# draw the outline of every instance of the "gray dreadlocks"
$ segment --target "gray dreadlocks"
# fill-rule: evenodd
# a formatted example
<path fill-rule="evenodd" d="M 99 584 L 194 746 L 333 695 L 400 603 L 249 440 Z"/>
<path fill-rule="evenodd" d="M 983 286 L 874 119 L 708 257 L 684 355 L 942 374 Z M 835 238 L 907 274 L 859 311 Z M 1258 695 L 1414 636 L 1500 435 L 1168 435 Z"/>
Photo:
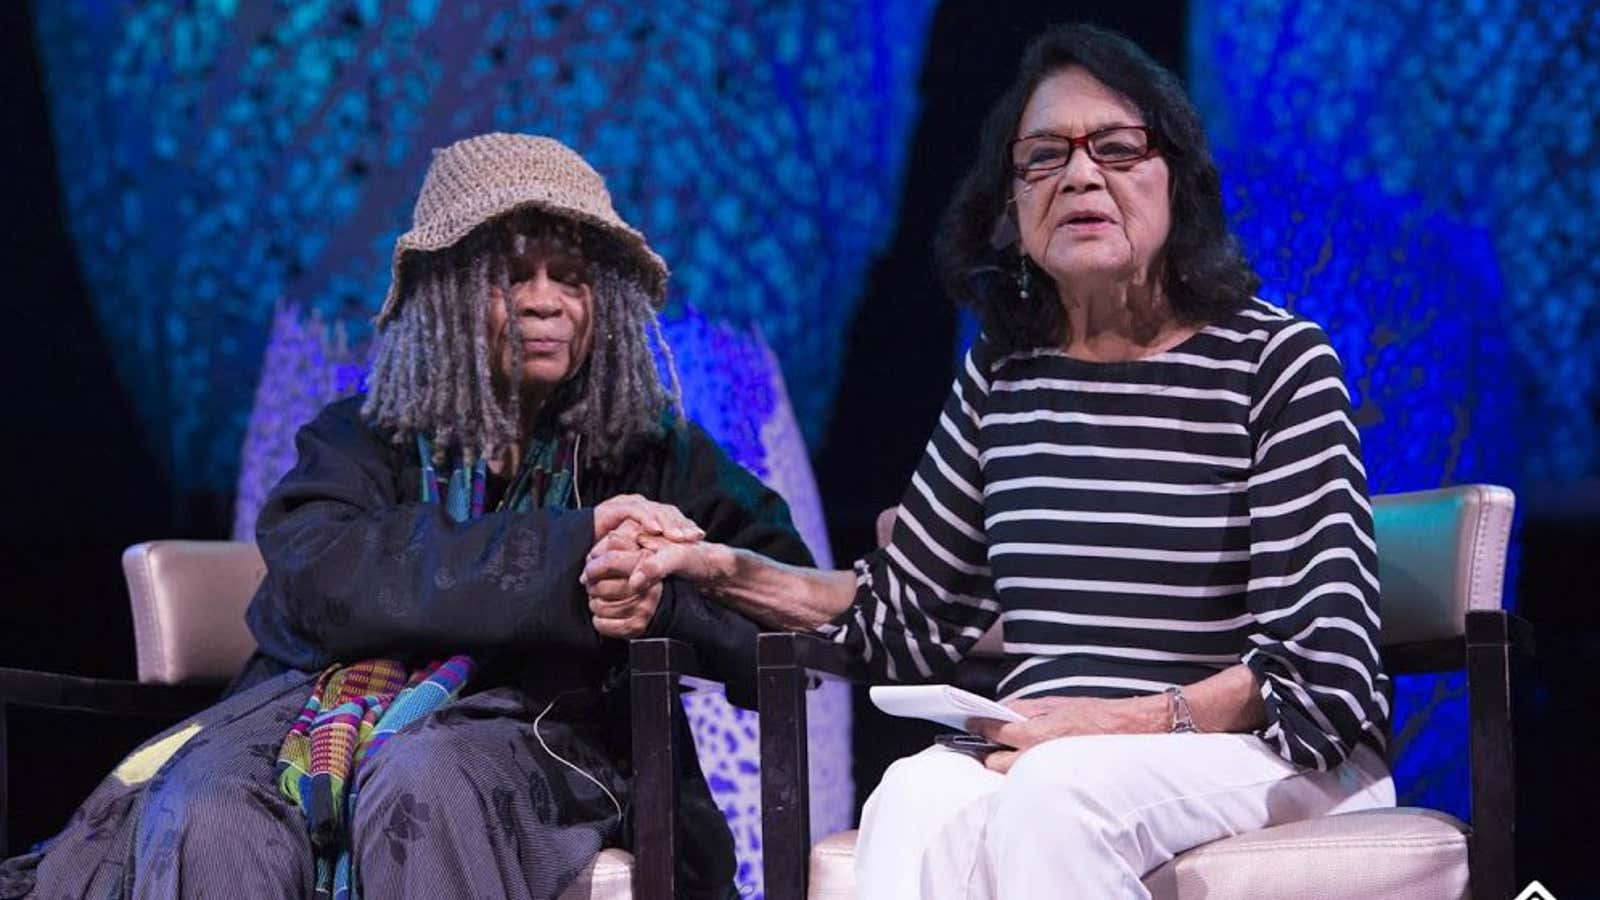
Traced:
<path fill-rule="evenodd" d="M 675 363 L 648 294 L 627 253 L 601 230 L 536 210 L 522 210 L 488 221 L 446 251 L 406 256 L 400 269 L 400 314 L 381 331 L 362 414 L 373 425 L 393 430 L 397 444 L 428 436 L 439 459 L 456 450 L 469 465 L 479 457 L 491 458 L 524 441 L 520 423 L 521 389 L 516 380 L 497 386 L 487 323 L 487 306 L 496 287 L 507 306 L 507 323 L 516 323 L 506 257 L 527 240 L 551 241 L 578 254 L 587 263 L 593 295 L 590 350 L 579 371 L 556 390 L 542 416 L 553 414 L 563 430 L 582 439 L 587 463 L 615 473 L 637 441 L 660 434 L 669 416 L 682 417 L 681 393 Z M 650 345 L 659 348 L 670 384 L 663 385 Z M 521 342 L 508 341 L 516 362 L 513 371 L 521 372 Z"/>

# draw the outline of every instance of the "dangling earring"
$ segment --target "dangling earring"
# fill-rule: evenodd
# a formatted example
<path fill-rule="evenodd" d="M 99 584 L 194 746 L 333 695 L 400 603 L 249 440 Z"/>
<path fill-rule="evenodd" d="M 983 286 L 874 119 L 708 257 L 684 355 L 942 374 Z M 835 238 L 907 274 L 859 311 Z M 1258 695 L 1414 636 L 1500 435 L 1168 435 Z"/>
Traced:
<path fill-rule="evenodd" d="M 1019 298 L 1025 301 L 1029 299 L 1031 280 L 1031 276 L 1026 256 L 1022 254 L 1019 258 L 1019 272 L 1018 276 L 1019 292 Z"/>

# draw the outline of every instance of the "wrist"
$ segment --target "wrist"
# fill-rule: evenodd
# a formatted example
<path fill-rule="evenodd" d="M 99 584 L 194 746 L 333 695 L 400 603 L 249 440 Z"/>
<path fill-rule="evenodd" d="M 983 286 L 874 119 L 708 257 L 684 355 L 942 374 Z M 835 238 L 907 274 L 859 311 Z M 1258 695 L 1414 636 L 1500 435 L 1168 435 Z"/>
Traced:
<path fill-rule="evenodd" d="M 1166 730 L 1171 733 L 1191 733 L 1198 732 L 1188 700 L 1181 687 L 1173 686 L 1166 689 L 1162 695 L 1166 702 L 1168 726 Z"/>
<path fill-rule="evenodd" d="M 642 636 L 648 638 L 668 636 L 675 611 L 675 599 L 674 592 L 663 583 L 655 586 L 656 606 Z"/>
<path fill-rule="evenodd" d="M 699 546 L 701 555 L 701 564 L 698 568 L 703 575 L 698 581 L 697 588 L 714 597 L 724 594 L 728 586 L 736 581 L 740 565 L 739 552 L 734 548 L 724 544 L 703 541 Z"/>
<path fill-rule="evenodd" d="M 1171 729 L 1171 722 L 1168 698 L 1164 693 L 1128 698 L 1127 733 L 1148 734 L 1168 733 Z"/>

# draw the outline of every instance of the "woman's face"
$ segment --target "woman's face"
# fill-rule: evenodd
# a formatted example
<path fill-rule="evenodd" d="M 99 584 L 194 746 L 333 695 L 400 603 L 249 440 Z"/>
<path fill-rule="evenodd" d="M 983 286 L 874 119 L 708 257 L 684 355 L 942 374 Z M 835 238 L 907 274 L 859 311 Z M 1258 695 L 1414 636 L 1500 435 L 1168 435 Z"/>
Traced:
<path fill-rule="evenodd" d="M 1130 163 L 1106 165 L 1094 162 L 1082 146 L 1074 148 L 1066 167 L 1042 175 L 1013 178 L 1012 186 L 1023 250 L 1065 291 L 1146 280 L 1170 230 L 1169 168 L 1158 153 Z M 1135 106 L 1076 65 L 1047 76 L 1034 91 L 1022 113 L 1016 137 L 1044 134 L 1075 138 L 1115 126 L 1146 125 Z"/>
<path fill-rule="evenodd" d="M 491 352 L 497 361 L 497 375 L 505 380 L 520 379 L 524 397 L 541 403 L 580 368 L 589 353 L 592 335 L 593 295 L 591 275 L 584 259 L 576 252 L 552 240 L 529 237 L 520 252 L 514 251 L 507 258 L 510 298 L 509 315 L 503 292 L 493 287 L 486 316 Z M 522 363 L 518 369 L 516 351 L 520 347 Z"/>

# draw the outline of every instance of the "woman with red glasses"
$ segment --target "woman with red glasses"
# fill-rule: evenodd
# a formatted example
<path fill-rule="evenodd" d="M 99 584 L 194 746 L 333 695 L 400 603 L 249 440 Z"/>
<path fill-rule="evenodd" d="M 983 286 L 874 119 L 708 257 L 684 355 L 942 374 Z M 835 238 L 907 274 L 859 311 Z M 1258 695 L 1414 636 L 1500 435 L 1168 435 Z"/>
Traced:
<path fill-rule="evenodd" d="M 1363 467 L 1339 360 L 1318 325 L 1253 297 L 1259 282 L 1225 226 L 1218 175 L 1196 113 L 1174 76 L 1125 39 L 1090 26 L 1060 26 L 1028 48 L 1016 80 L 989 115 L 973 166 L 949 206 L 936 252 L 946 290 L 975 308 L 983 321 L 898 511 L 891 542 L 844 573 L 799 569 L 706 541 L 664 545 L 637 569 L 598 557 L 587 570 L 591 591 L 629 591 L 671 572 L 685 575 L 717 599 L 769 625 L 830 635 L 885 680 L 946 682 L 990 626 L 1001 625 L 1007 669 L 998 697 L 1027 719 L 970 723 L 1002 749 L 979 758 L 939 746 L 894 764 L 865 806 L 856 862 L 862 897 L 1149 897 L 1140 878 L 1182 851 L 1213 840 L 1297 819 L 1394 804 L 1393 784 L 1383 758 L 1391 688 L 1380 667 L 1375 543 Z"/>

